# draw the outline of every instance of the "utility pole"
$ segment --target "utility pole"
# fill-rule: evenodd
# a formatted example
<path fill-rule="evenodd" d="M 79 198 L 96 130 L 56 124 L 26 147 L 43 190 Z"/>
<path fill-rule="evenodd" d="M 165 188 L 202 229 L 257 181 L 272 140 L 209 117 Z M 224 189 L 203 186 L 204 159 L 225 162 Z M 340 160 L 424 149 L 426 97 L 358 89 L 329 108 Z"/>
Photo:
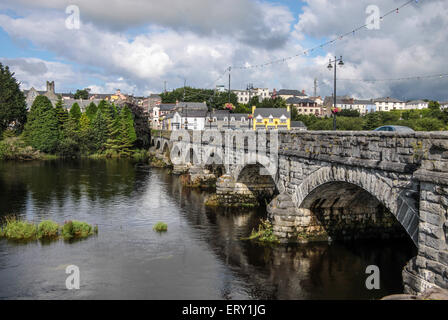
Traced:
<path fill-rule="evenodd" d="M 186 79 L 184 79 L 184 83 L 183 94 L 183 102 L 185 102 L 185 97 L 186 83 Z"/>
<path fill-rule="evenodd" d="M 164 93 L 166 94 L 167 91 L 166 88 L 167 81 L 164 81 Z"/>
<path fill-rule="evenodd" d="M 317 78 L 315 78 L 314 81 L 314 96 L 316 99 L 317 95 Z"/>
<path fill-rule="evenodd" d="M 231 67 L 229 67 L 229 76 L 228 91 L 228 103 L 232 102 L 231 101 L 231 90 L 230 92 L 231 88 Z"/>

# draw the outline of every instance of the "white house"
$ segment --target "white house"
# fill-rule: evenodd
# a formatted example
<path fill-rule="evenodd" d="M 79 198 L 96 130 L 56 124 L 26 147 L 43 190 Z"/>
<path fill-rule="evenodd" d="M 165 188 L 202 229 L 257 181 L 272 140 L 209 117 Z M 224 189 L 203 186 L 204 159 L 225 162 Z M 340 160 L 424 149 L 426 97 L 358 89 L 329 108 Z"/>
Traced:
<path fill-rule="evenodd" d="M 193 110 L 189 111 L 176 111 L 173 113 L 169 114 L 165 117 L 163 126 L 165 129 L 172 130 L 186 129 L 187 130 L 204 130 L 206 121 L 207 111 L 199 110 Z"/>
<path fill-rule="evenodd" d="M 414 100 L 406 103 L 406 109 L 420 109 L 418 110 L 427 109 L 428 107 L 428 102 L 426 102 L 422 100 Z"/>
<path fill-rule="evenodd" d="M 270 98 L 269 89 L 267 88 L 252 88 L 254 89 L 242 90 L 233 90 L 232 92 L 236 94 L 237 95 L 238 103 L 245 104 L 249 103 L 250 99 L 254 97 L 258 97 L 259 101 L 261 102 L 262 100 Z"/>
<path fill-rule="evenodd" d="M 386 112 L 394 110 L 405 110 L 406 108 L 406 103 L 397 99 L 388 97 L 386 98 L 382 98 L 374 99 L 373 102 L 375 103 L 376 107 L 376 111 L 386 111 Z"/>

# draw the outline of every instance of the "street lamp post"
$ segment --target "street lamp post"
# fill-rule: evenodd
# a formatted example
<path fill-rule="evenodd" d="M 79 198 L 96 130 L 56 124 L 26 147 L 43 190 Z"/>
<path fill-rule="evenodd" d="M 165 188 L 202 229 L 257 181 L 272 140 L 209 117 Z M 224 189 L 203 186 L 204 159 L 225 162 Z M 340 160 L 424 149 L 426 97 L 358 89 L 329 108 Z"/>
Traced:
<path fill-rule="evenodd" d="M 332 109 L 333 117 L 333 130 L 336 130 L 336 119 L 337 109 L 336 105 L 337 105 L 336 93 L 337 73 L 337 65 L 341 66 L 341 68 L 344 64 L 343 60 L 341 55 L 340 58 L 334 57 L 336 58 L 332 61 L 330 58 L 328 68 L 331 72 L 332 67 L 333 69 L 332 63 L 334 63 L 334 83 L 333 110 Z"/>
<path fill-rule="evenodd" d="M 214 119 L 210 118 L 207 120 L 209 121 L 210 129 L 211 131 L 211 125 L 213 121 L 213 120 Z"/>

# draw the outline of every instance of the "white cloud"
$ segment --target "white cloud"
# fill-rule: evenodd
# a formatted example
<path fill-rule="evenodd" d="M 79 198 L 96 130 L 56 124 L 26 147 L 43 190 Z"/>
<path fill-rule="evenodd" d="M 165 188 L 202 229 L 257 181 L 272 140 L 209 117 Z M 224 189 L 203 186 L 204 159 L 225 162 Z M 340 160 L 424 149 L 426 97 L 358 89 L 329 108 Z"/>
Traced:
<path fill-rule="evenodd" d="M 57 83 L 61 84 L 65 84 L 66 87 L 62 89 L 74 88 L 69 85 L 82 81 L 82 75 L 74 71 L 70 65 L 58 62 L 49 62 L 41 59 L 33 58 L 0 58 L 0 62 L 6 66 L 7 64 L 13 73 L 14 71 L 16 79 L 21 83 L 21 89 L 28 89 L 32 87 L 38 90 L 46 90 L 46 80 L 53 80 Z M 59 92 L 62 88 L 56 88 Z"/>
<path fill-rule="evenodd" d="M 365 8 L 370 4 L 378 4 L 383 14 L 388 10 L 403 3 L 401 0 L 359 0 L 307 0 L 296 24 L 290 11 L 283 6 L 249 0 L 224 2 L 206 1 L 124 2 L 114 2 L 109 6 L 100 1 L 87 8 L 84 1 L 79 1 L 83 23 L 80 30 L 65 29 L 65 13 L 60 9 L 67 3 L 48 0 L 37 3 L 26 0 L 20 0 L 18 5 L 7 0 L 7 4 L 23 13 L 18 19 L 0 13 L 0 26 L 15 40 L 29 40 L 39 48 L 54 53 L 60 58 L 87 67 L 87 76 L 99 78 L 105 85 L 92 87 L 103 92 L 119 88 L 130 93 L 141 94 L 160 91 L 167 80 L 169 88 L 182 86 L 185 78 L 188 85 L 199 87 L 210 85 L 229 66 L 254 65 L 303 52 L 305 44 L 328 39 L 365 23 Z M 326 69 L 329 57 L 343 55 L 346 65 L 338 74 L 339 79 L 357 78 L 380 79 L 448 72 L 446 65 L 448 14 L 448 2 L 443 0 L 426 0 L 403 9 L 383 21 L 380 30 L 362 31 L 328 47 L 316 57 L 300 57 L 260 69 L 232 70 L 232 88 L 243 88 L 250 82 L 259 87 L 304 89 L 312 93 L 314 77 L 319 80 L 319 93 L 324 96 L 332 93 L 332 73 Z M 338 81 L 338 94 L 351 94 L 358 97 L 394 96 L 401 99 L 412 98 L 432 98 L 447 99 L 446 82 L 438 80 L 369 83 Z M 47 78 L 42 64 L 25 65 L 23 61 L 21 68 L 33 71 L 43 84 Z M 121 27 L 138 25 L 140 29 L 127 33 L 117 31 Z M 227 84 L 227 76 L 216 84 Z M 85 73 L 75 77 L 86 78 Z M 253 12 L 258 16 L 254 21 Z"/>

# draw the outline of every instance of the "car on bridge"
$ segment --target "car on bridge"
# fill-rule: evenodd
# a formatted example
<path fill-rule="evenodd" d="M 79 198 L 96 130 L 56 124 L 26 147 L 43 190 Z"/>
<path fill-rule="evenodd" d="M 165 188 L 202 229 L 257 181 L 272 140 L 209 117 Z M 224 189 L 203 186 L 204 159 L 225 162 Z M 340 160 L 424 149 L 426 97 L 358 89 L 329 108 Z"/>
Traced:
<path fill-rule="evenodd" d="M 385 126 L 384 126 L 374 129 L 374 131 L 384 131 L 391 132 L 408 133 L 415 132 L 414 130 L 410 128 L 405 126 L 387 125 Z"/>

